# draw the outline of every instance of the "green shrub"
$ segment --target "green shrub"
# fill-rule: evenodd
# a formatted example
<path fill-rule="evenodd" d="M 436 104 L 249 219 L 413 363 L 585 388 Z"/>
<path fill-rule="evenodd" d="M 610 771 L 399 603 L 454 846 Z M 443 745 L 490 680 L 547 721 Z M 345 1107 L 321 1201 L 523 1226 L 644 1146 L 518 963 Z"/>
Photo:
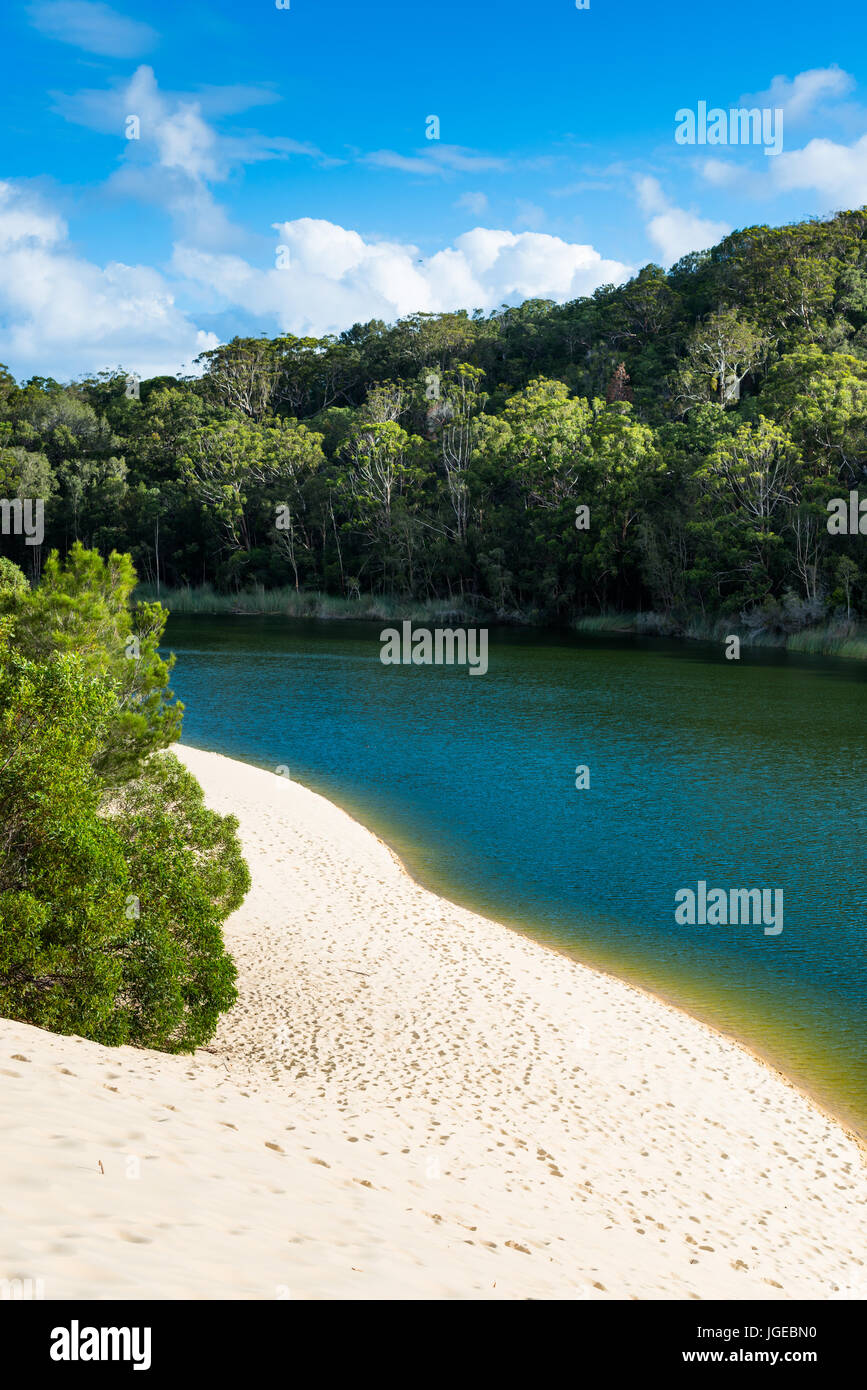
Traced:
<path fill-rule="evenodd" d="M 13 582 L 3 585 L 4 572 L 0 571 L 0 612 L 12 619 L 11 645 L 31 660 L 42 662 L 57 654 L 76 652 L 89 674 L 111 676 L 118 696 L 96 756 L 98 769 L 106 780 L 116 785 L 137 774 L 148 756 L 179 738 L 183 709 L 166 686 L 174 659 L 165 662 L 157 650 L 169 613 L 156 602 L 129 603 L 138 579 L 130 557 L 113 552 L 107 560 L 76 542 L 63 564 L 55 551 L 46 562 L 41 580 L 34 589 Z"/>
<path fill-rule="evenodd" d="M 119 693 L 110 676 L 93 674 L 82 655 L 54 654 L 37 663 L 8 648 L 8 619 L 0 638 L 0 1014 L 108 1044 L 132 1043 L 172 1051 L 188 1051 L 211 1038 L 221 1012 L 235 1002 L 235 969 L 222 941 L 222 922 L 241 902 L 250 882 L 236 833 L 237 821 L 206 809 L 197 781 L 169 754 L 156 754 L 105 811 L 104 786 L 98 767 L 107 740 L 117 728 Z"/>
<path fill-rule="evenodd" d="M 124 950 L 124 1010 L 130 1037 L 145 1045 L 187 1052 L 212 1037 L 220 1015 L 235 1003 L 235 965 L 223 949 L 221 923 L 240 905 L 251 883 L 237 837 L 238 822 L 234 816 L 221 816 L 205 807 L 202 789 L 196 780 L 171 753 L 152 758 L 140 778 L 126 785 L 120 807 L 112 822 L 123 848 L 135 908 Z"/>

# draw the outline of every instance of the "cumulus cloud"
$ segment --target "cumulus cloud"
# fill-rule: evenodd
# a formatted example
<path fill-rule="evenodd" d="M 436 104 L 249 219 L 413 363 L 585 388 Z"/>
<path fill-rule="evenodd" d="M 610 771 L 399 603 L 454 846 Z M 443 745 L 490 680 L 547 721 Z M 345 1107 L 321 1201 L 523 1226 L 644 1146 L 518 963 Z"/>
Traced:
<path fill-rule="evenodd" d="M 502 303 L 538 297 L 564 301 L 590 293 L 604 283 L 621 282 L 633 272 L 627 265 L 603 258 L 593 247 L 534 232 L 515 232 L 477 227 L 427 258 L 420 258 L 418 247 L 406 243 L 367 240 L 357 232 L 320 219 L 303 218 L 275 225 L 284 268 L 260 270 L 239 257 L 208 253 L 190 244 L 175 247 L 174 270 L 212 297 L 274 323 L 283 331 L 319 334 L 342 331 L 354 322 L 375 317 L 388 321 L 410 312 L 497 307 Z"/>
<path fill-rule="evenodd" d="M 867 137 L 860 137 L 848 145 L 824 136 L 812 139 L 801 149 L 788 149 L 775 157 L 769 168 L 757 171 L 734 156 L 708 158 L 699 165 L 703 179 L 717 188 L 732 188 L 753 197 L 766 197 L 769 189 L 775 194 L 805 189 L 819 193 L 835 206 L 853 206 L 867 201 Z M 781 109 L 787 126 L 809 121 L 827 128 L 832 121 L 840 128 L 863 130 L 865 113 L 855 104 L 843 101 L 857 85 L 851 75 L 836 65 L 804 71 L 792 79 L 777 75 L 765 91 L 739 97 L 739 106 Z"/>
<path fill-rule="evenodd" d="M 122 58 L 136 57 L 152 48 L 158 37 L 156 31 L 146 24 L 117 13 L 107 5 L 89 0 L 40 0 L 27 8 L 31 23 L 46 36 L 99 55 Z"/>
<path fill-rule="evenodd" d="M 658 180 L 648 176 L 636 178 L 636 191 L 640 206 L 649 219 L 646 225 L 647 234 L 662 254 L 664 266 L 670 266 L 687 253 L 704 249 L 716 243 L 732 229 L 729 224 L 710 220 L 671 204 L 666 197 Z"/>
<path fill-rule="evenodd" d="M 201 332 L 176 305 L 173 292 L 159 273 L 150 267 L 112 262 L 102 267 L 76 256 L 68 245 L 66 225 L 60 216 L 7 182 L 0 184 L 0 319 L 5 355 L 16 374 L 50 374 L 62 379 L 119 365 L 145 376 L 173 372 L 219 341 L 213 334 Z"/>
<path fill-rule="evenodd" d="M 128 81 L 105 90 L 85 90 L 70 94 L 54 93 L 55 111 L 71 122 L 115 137 L 121 163 L 105 183 L 105 192 L 114 197 L 134 199 L 164 208 L 178 223 L 177 235 L 207 247 L 234 248 L 249 238 L 245 232 L 232 225 L 226 211 L 216 202 L 210 187 L 223 182 L 243 167 L 266 160 L 284 160 L 295 155 L 316 160 L 324 168 L 343 162 L 328 158 L 314 146 L 282 135 L 268 136 L 255 133 L 226 134 L 216 129 L 207 117 L 236 112 L 247 106 L 275 101 L 274 93 L 252 86 L 205 87 L 195 94 L 162 90 L 150 65 L 140 65 Z"/>
<path fill-rule="evenodd" d="M 803 148 L 785 151 L 770 161 L 770 168 L 759 173 L 732 158 L 725 160 L 715 158 L 702 161 L 700 172 L 707 182 L 718 188 L 734 189 L 743 194 L 767 200 L 769 192 L 775 195 L 804 191 L 821 195 L 824 210 L 857 207 L 867 203 L 867 136 L 862 136 L 851 144 L 840 143 L 827 138 L 813 138 Z"/>
<path fill-rule="evenodd" d="M 740 97 L 740 106 L 783 109 L 786 120 L 793 123 L 804 120 L 814 114 L 816 108 L 829 100 L 834 101 L 846 96 L 855 86 L 855 79 L 836 65 L 830 67 L 804 71 L 791 80 L 781 75 L 775 76 L 766 91 Z"/>
<path fill-rule="evenodd" d="M 855 207 L 867 203 L 867 134 L 849 146 L 836 143 L 828 139 L 813 139 L 802 149 L 783 153 L 774 160 L 772 173 L 778 190 L 785 191 L 808 189 L 820 192 L 836 207 Z"/>
<path fill-rule="evenodd" d="M 629 266 L 603 257 L 593 247 L 534 232 L 477 227 L 425 258 L 416 245 L 396 240 L 376 240 L 329 221 L 307 218 L 273 224 L 276 239 L 274 265 L 265 269 L 241 256 L 187 241 L 176 244 L 169 275 L 145 265 L 115 261 L 102 265 L 81 258 L 71 247 L 65 223 L 57 211 L 20 186 L 0 182 L 0 330 L 9 364 L 18 376 L 34 372 L 68 378 L 120 364 L 145 376 L 187 369 L 201 351 L 217 345 L 218 337 L 197 325 L 232 324 L 232 331 L 335 333 L 373 317 L 391 321 L 410 312 L 492 308 L 530 298 L 571 299 L 591 292 L 602 284 L 623 281 L 633 272 Z M 194 163 L 204 156 L 193 141 L 190 158 Z"/>

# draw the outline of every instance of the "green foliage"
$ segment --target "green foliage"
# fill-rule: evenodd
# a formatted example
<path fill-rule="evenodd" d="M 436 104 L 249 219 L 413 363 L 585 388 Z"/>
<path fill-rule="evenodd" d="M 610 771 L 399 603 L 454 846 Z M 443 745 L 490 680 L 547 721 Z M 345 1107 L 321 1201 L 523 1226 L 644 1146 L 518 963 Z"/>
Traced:
<path fill-rule="evenodd" d="M 221 924 L 242 902 L 251 882 L 237 838 L 238 821 L 234 816 L 221 817 L 205 807 L 202 789 L 194 778 L 172 754 L 151 758 L 141 777 L 126 786 L 112 823 L 122 847 L 136 908 L 125 939 L 122 1017 L 129 1036 L 143 1045 L 190 1052 L 213 1036 L 220 1013 L 231 1007 L 236 997 L 234 964 L 223 948 Z"/>
<path fill-rule="evenodd" d="M 26 590 L 28 586 L 26 576 L 20 568 L 4 556 L 0 556 L 0 595 L 7 594 L 12 595 Z"/>
<path fill-rule="evenodd" d="M 75 1033 L 106 1044 L 134 1043 L 170 1051 L 189 1051 L 212 1036 L 220 1013 L 233 1004 L 235 969 L 222 944 L 221 923 L 240 903 L 250 881 L 236 836 L 237 821 L 206 810 L 198 783 L 170 754 L 154 757 L 105 812 L 103 782 L 97 770 L 101 749 L 117 719 L 117 690 L 107 674 L 92 674 L 84 657 L 60 653 L 35 662 L 7 648 L 9 621 L 5 619 L 0 658 L 0 1013 L 44 1028 Z"/>
<path fill-rule="evenodd" d="M 75 542 L 64 564 L 55 551 L 47 559 L 41 582 L 34 590 L 19 586 L 0 589 L 0 611 L 11 618 L 12 645 L 32 661 L 43 662 L 56 653 L 76 653 L 90 677 L 110 676 L 118 696 L 105 736 L 95 757 L 99 773 L 111 782 L 121 782 L 135 775 L 151 752 L 166 747 L 179 737 L 183 708 L 166 686 L 174 658 L 163 660 L 157 648 L 169 613 L 158 603 L 143 602 L 130 607 L 130 598 L 137 580 L 130 557 L 112 552 L 107 561 Z"/>
<path fill-rule="evenodd" d="M 46 546 L 66 555 L 76 540 L 101 553 L 126 550 L 151 592 L 208 588 L 241 610 L 261 592 L 288 590 L 355 602 L 363 592 L 376 602 L 486 604 L 497 611 L 568 620 L 587 612 L 661 610 L 674 630 L 750 608 L 793 589 L 827 614 L 864 612 L 867 588 L 854 537 L 829 543 L 819 524 L 826 499 L 867 482 L 867 209 L 778 228 L 746 227 L 670 269 L 645 265 L 631 281 L 561 305 L 541 299 L 484 313 L 414 313 L 390 326 L 376 320 L 328 337 L 241 337 L 201 355 L 202 378 L 142 381 L 139 400 L 126 397 L 123 373 L 104 373 L 68 386 L 36 377 L 20 389 L 0 368 L 0 458 L 10 495 L 45 497 Z M 41 550 L 4 536 L 3 549 L 35 579 Z M 781 467 L 788 481 L 768 513 L 756 515 L 756 495 Z M 591 530 L 578 534 L 571 521 L 580 503 L 591 508 Z M 843 584 L 837 562 L 845 556 L 859 572 Z"/>
<path fill-rule="evenodd" d="M 123 1042 L 125 1033 L 114 1016 L 114 1004 L 122 985 L 123 971 L 120 956 L 124 926 L 123 908 L 127 877 L 119 842 L 108 824 L 97 815 L 102 788 L 92 762 L 112 712 L 113 694 L 108 684 L 87 679 L 82 661 L 73 656 L 36 664 L 8 652 L 0 669 L 0 816 L 4 829 L 0 854 L 0 1012 L 56 1031 L 75 1032 L 107 1042 Z"/>

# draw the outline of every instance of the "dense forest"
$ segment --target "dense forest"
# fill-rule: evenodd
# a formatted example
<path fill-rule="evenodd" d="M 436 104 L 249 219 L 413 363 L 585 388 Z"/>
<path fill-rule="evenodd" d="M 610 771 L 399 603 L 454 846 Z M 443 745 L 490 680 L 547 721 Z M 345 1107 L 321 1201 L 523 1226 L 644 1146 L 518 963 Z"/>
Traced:
<path fill-rule="evenodd" d="M 563 305 L 537 299 L 493 312 L 416 313 L 395 323 L 359 323 L 336 337 L 239 338 L 203 355 L 199 377 L 137 380 L 121 369 L 67 384 L 36 377 L 22 385 L 0 370 L 0 497 L 44 499 L 44 542 L 3 534 L 4 554 L 36 579 L 51 549 L 67 554 L 76 541 L 102 553 L 128 552 L 151 595 L 208 585 L 217 596 L 277 589 L 357 598 L 378 595 L 536 621 L 567 622 L 592 614 L 638 612 L 670 632 L 729 618 L 757 631 L 790 633 L 825 622 L 846 623 L 867 611 L 863 537 L 828 532 L 828 502 L 867 483 L 867 211 L 851 211 L 826 220 L 737 231 L 709 251 L 686 256 L 668 272 L 649 264 L 627 283 Z"/>

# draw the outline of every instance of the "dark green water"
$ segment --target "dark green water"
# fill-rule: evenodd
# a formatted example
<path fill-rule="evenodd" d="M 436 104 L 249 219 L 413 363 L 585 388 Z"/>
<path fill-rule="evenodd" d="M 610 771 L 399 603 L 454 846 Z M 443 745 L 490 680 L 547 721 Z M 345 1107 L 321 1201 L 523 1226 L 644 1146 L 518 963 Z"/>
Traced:
<path fill-rule="evenodd" d="M 516 926 L 669 999 L 746 1042 L 865 1134 L 867 1130 L 867 873 L 867 666 L 745 649 L 740 663 L 726 661 L 717 646 L 634 639 L 581 638 L 492 629 L 488 674 L 471 678 L 464 667 L 384 667 L 379 660 L 379 625 L 258 619 L 171 619 L 166 642 L 178 657 L 172 684 L 187 706 L 184 741 L 273 769 L 288 764 L 292 777 L 341 803 L 391 844 L 417 879 L 446 896 Z M 761 925 L 677 926 L 674 893 L 702 879 L 712 888 L 783 888 L 786 921 L 780 936 L 766 936 Z M 590 766 L 590 790 L 574 787 L 577 764 Z"/>

